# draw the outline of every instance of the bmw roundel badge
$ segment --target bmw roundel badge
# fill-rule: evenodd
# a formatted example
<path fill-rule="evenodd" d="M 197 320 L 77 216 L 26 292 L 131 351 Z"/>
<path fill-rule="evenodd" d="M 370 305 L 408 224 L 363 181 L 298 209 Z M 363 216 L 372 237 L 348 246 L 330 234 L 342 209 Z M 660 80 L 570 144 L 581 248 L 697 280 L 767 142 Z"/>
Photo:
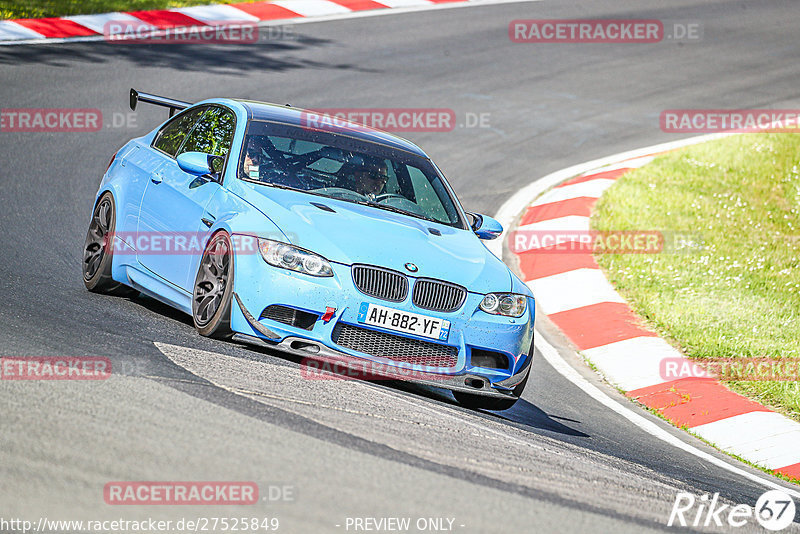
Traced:
<path fill-rule="evenodd" d="M 418 271 L 418 267 L 413 263 L 409 263 L 411 262 L 405 264 L 405 268 L 409 271 L 413 273 L 417 272 Z"/>

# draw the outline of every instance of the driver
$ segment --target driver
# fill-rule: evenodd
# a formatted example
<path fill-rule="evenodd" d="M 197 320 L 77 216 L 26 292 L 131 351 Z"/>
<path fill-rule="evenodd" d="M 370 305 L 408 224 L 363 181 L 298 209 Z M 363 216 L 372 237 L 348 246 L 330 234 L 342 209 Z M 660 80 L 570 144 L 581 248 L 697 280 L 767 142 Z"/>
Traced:
<path fill-rule="evenodd" d="M 354 172 L 355 188 L 356 192 L 369 198 L 374 199 L 374 197 L 382 193 L 386 185 L 388 178 L 388 169 L 385 161 L 375 160 L 358 167 Z"/>

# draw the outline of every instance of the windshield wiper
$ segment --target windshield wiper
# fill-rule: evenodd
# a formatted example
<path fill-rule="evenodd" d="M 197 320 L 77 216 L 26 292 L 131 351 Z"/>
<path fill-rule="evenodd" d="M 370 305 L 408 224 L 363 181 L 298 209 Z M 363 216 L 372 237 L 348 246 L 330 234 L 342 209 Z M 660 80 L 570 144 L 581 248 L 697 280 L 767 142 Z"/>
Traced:
<path fill-rule="evenodd" d="M 302 192 L 307 192 L 307 191 L 282 184 L 270 182 L 258 182 L 258 183 L 272 187 L 288 190 Z"/>
<path fill-rule="evenodd" d="M 394 206 L 379 203 L 372 201 L 363 202 L 359 201 L 358 203 L 379 208 L 385 210 L 427 220 L 433 222 L 442 224 L 440 222 L 432 218 L 413 212 L 401 209 Z"/>

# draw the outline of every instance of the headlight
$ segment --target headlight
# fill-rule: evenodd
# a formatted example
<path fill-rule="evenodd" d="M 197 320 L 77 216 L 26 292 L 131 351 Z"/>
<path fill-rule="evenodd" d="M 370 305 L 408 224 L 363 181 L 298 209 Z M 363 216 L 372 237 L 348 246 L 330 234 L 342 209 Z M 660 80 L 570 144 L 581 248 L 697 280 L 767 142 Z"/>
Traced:
<path fill-rule="evenodd" d="M 259 250 L 263 259 L 269 264 L 273 266 L 303 273 L 311 276 L 322 277 L 326 277 L 333 276 L 333 272 L 328 261 L 324 258 L 318 255 L 293 246 L 285 243 L 258 238 Z"/>
<path fill-rule="evenodd" d="M 520 317 L 525 313 L 527 306 L 527 296 L 508 293 L 490 293 L 485 295 L 479 306 L 481 310 L 491 314 L 513 317 Z"/>

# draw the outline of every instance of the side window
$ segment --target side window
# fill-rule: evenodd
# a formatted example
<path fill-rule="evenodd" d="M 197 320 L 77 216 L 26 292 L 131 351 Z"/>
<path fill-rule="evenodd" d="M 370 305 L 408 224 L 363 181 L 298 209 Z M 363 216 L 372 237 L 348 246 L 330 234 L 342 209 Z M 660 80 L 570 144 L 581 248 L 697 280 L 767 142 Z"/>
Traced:
<path fill-rule="evenodd" d="M 187 111 L 182 113 L 166 124 L 158 134 L 153 146 L 171 156 L 175 156 L 185 138 L 199 118 L 208 109 L 203 107 Z"/>
<path fill-rule="evenodd" d="M 235 126 L 235 117 L 232 111 L 220 107 L 214 106 L 207 109 L 201 120 L 197 124 L 188 137 L 181 148 L 179 153 L 196 151 L 214 155 L 226 157 L 231 148 Z"/>
<path fill-rule="evenodd" d="M 414 167 L 409 166 L 407 167 L 416 198 L 417 204 L 425 210 L 425 212 L 442 222 L 447 222 L 451 220 L 447 213 L 437 192 L 429 180 L 422 171 Z"/>

